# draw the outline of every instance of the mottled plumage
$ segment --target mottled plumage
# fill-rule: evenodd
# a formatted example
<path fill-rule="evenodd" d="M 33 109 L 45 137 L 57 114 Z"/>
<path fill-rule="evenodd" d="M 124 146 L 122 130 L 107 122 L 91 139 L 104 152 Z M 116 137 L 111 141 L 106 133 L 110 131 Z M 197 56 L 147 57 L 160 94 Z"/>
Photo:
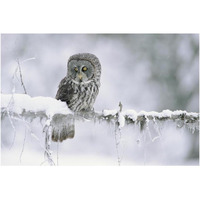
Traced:
<path fill-rule="evenodd" d="M 98 59 L 95 55 L 87 53 L 83 53 L 81 54 L 76 54 L 70 57 L 68 61 L 67 68 L 67 76 L 62 79 L 59 85 L 59 87 L 56 95 L 56 99 L 66 102 L 69 108 L 74 112 L 83 112 L 92 111 L 94 103 L 98 94 L 100 85 L 101 67 L 100 63 Z M 58 134 L 57 131 L 53 131 L 52 138 L 55 141 L 62 141 L 64 136 L 64 139 L 71 138 L 74 136 L 74 121 L 71 115 L 68 120 L 66 128 Z"/>

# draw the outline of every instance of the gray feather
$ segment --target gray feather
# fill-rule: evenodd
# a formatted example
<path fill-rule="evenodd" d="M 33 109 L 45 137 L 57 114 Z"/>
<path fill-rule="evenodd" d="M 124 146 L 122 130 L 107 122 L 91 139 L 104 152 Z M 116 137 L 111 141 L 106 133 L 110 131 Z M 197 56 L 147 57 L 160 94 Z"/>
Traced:
<path fill-rule="evenodd" d="M 87 53 L 80 54 L 76 54 L 70 57 L 68 61 L 68 67 L 67 76 L 61 80 L 56 96 L 56 99 L 59 100 L 64 101 L 73 112 L 87 112 L 93 110 L 93 106 L 99 91 L 100 83 L 101 69 L 101 65 L 98 58 L 95 55 Z M 54 119 L 54 123 L 55 127 L 53 128 L 52 137 L 52 141 L 62 141 L 68 138 L 73 138 L 75 133 L 74 119 L 71 117 L 63 118 L 61 119 Z M 88 69 L 87 73 L 80 70 L 81 66 L 88 64 Z M 78 83 L 78 73 L 82 73 L 83 78 Z M 79 67 L 79 72 L 74 72 L 74 67 Z M 73 66 L 76 65 L 78 66 Z"/>

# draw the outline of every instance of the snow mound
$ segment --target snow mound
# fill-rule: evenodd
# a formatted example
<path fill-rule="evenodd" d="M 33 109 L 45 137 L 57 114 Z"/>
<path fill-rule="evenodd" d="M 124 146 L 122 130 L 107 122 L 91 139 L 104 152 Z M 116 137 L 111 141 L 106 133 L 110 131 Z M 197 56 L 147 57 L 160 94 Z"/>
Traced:
<path fill-rule="evenodd" d="M 45 112 L 46 115 L 49 116 L 49 117 L 54 115 L 55 114 L 67 114 L 72 113 L 67 106 L 65 102 L 62 102 L 50 97 L 41 97 L 43 96 L 36 97 L 32 97 L 28 95 L 24 94 L 1 94 L 1 107 L 4 108 L 9 108 L 9 110 L 11 109 L 12 111 L 18 114 L 22 114 L 24 111 L 27 112 L 35 112 L 33 113 L 41 112 Z"/>

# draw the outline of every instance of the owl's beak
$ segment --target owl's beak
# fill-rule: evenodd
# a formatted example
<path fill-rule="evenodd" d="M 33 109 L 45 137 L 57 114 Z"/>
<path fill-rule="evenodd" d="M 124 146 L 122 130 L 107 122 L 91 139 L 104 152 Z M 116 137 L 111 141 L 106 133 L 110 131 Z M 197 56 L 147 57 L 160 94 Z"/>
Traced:
<path fill-rule="evenodd" d="M 82 79 L 82 75 L 80 74 L 78 74 L 78 77 L 81 81 Z"/>

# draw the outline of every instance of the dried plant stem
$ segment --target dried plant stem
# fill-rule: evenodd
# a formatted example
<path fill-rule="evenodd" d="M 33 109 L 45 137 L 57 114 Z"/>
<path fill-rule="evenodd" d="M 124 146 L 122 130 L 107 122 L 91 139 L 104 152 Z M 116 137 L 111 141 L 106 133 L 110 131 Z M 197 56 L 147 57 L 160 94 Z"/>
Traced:
<path fill-rule="evenodd" d="M 22 74 L 21 67 L 19 59 L 17 61 L 19 71 L 21 84 L 24 90 L 24 93 L 27 94 L 27 93 L 23 80 Z"/>

